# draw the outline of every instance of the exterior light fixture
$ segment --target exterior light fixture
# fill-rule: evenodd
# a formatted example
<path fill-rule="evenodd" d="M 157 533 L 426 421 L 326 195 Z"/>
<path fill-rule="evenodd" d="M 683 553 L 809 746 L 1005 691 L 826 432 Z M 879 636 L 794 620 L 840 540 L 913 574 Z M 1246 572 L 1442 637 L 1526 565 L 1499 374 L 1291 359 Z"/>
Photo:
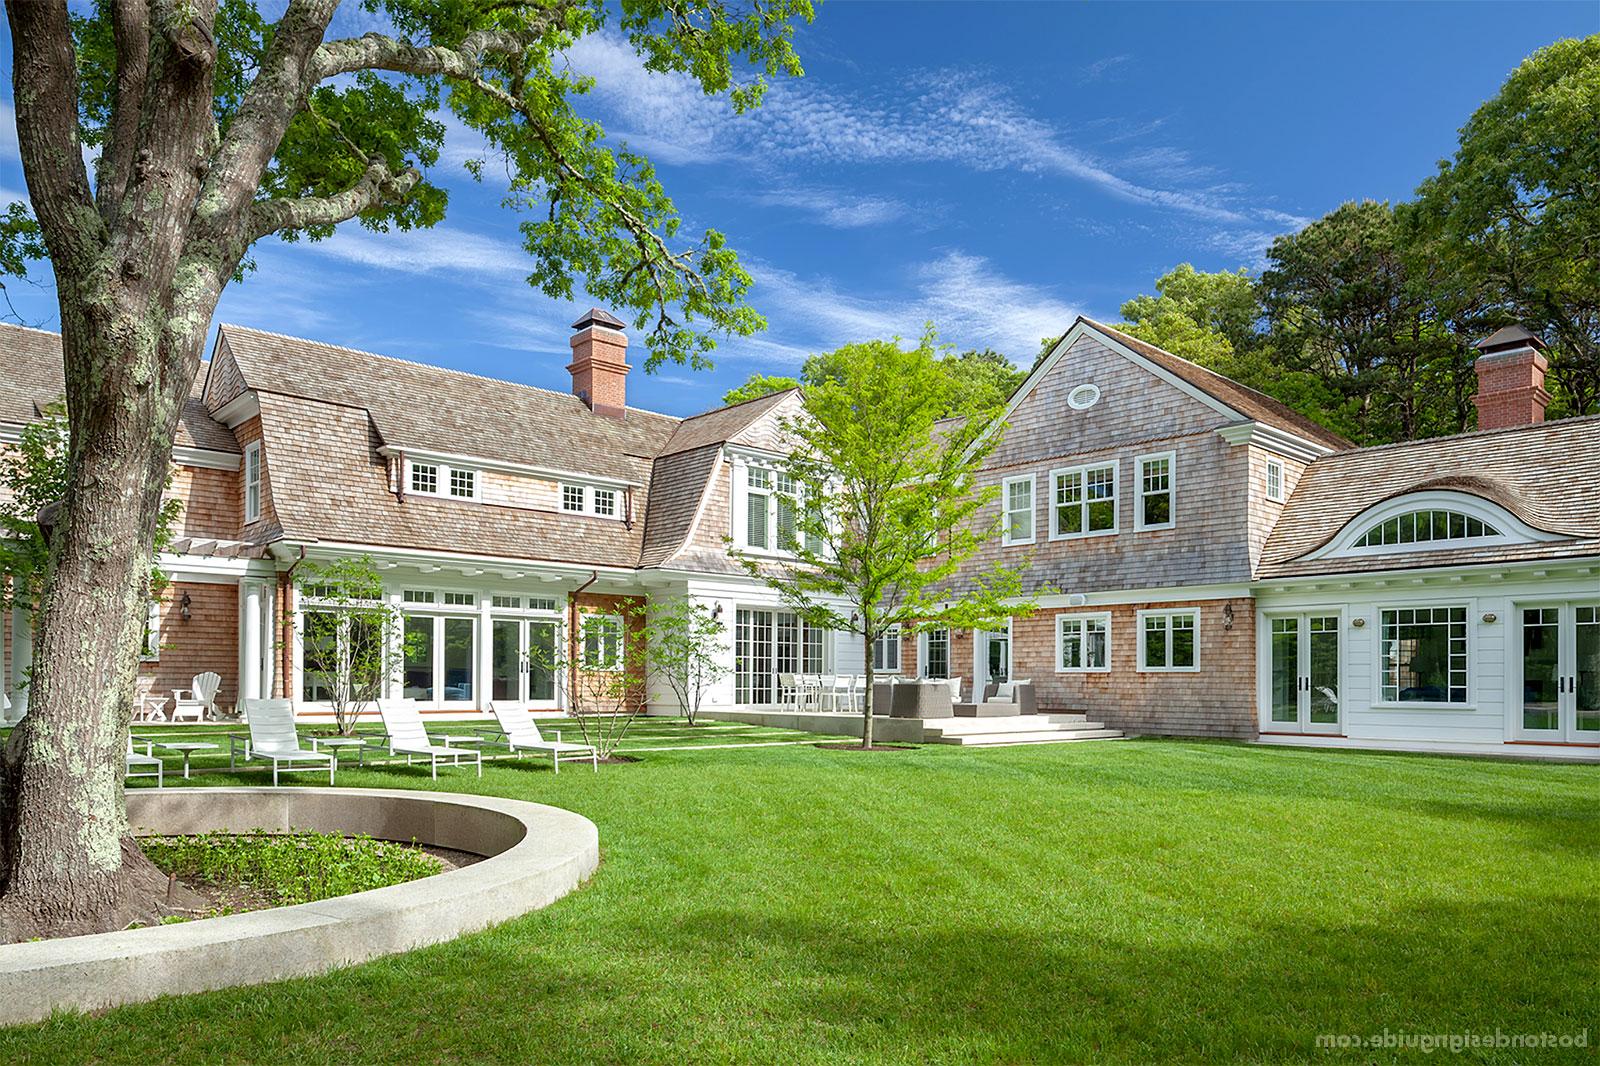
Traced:
<path fill-rule="evenodd" d="M 180 613 L 183 620 L 188 621 L 191 616 L 191 609 L 192 601 L 189 592 L 185 591 L 179 601 Z"/>
<path fill-rule="evenodd" d="M 1231 603 L 1224 605 L 1222 613 L 1224 629 L 1229 630 L 1233 629 L 1234 619 L 1234 609 Z"/>
<path fill-rule="evenodd" d="M 1353 618 L 1351 622 L 1352 627 L 1357 628 L 1363 628 L 1367 622 L 1364 617 L 1356 616 L 1358 617 Z"/>
<path fill-rule="evenodd" d="M 1482 616 L 1482 621 L 1487 624 L 1493 624 L 1498 620 L 1496 612 L 1485 612 Z"/>

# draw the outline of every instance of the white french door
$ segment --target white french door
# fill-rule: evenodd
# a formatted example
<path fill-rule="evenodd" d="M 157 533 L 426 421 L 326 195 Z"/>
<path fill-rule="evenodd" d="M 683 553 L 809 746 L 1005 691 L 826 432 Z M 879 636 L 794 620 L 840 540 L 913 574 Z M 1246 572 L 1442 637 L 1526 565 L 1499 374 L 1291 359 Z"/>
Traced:
<path fill-rule="evenodd" d="M 1513 733 L 1517 739 L 1558 743 L 1600 744 L 1600 602 L 1566 602 L 1518 606 L 1521 690 L 1512 701 Z"/>
<path fill-rule="evenodd" d="M 496 617 L 491 620 L 491 699 L 498 704 L 548 708 L 556 706 L 556 656 L 558 623 L 553 620 Z"/>
<path fill-rule="evenodd" d="M 1262 730 L 1266 732 L 1318 734 L 1338 734 L 1342 732 L 1340 687 L 1341 665 L 1341 616 L 1334 611 L 1268 615 L 1267 684 L 1262 710 Z"/>

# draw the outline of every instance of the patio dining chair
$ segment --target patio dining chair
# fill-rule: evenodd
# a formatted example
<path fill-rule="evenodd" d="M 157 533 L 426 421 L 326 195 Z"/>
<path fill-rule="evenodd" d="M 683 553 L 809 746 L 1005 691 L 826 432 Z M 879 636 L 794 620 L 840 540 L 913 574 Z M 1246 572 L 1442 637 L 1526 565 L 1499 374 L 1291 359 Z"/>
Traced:
<path fill-rule="evenodd" d="M 798 700 L 798 687 L 795 673 L 778 673 L 777 678 L 777 701 L 779 706 L 797 708 Z"/>
<path fill-rule="evenodd" d="M 821 678 L 816 675 L 804 675 L 797 675 L 797 684 L 795 706 L 797 711 L 812 711 L 819 710 L 821 705 Z"/>

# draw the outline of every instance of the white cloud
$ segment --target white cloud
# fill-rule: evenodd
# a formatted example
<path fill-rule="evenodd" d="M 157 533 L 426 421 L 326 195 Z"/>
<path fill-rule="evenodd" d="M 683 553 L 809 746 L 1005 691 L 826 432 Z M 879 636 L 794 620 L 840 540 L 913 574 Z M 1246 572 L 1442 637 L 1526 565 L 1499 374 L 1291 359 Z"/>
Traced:
<path fill-rule="evenodd" d="M 908 204 L 890 197 L 851 194 L 842 190 L 789 187 L 765 189 L 755 197 L 756 202 L 768 206 L 785 207 L 806 213 L 825 225 L 839 229 L 861 228 L 889 223 L 905 217 L 910 211 Z"/>
<path fill-rule="evenodd" d="M 1083 66 L 1079 68 L 1079 81 L 1084 84 L 1099 80 L 1121 65 L 1131 60 L 1132 56 L 1127 54 L 1120 54 L 1103 58 Z"/>
<path fill-rule="evenodd" d="M 320 254 L 343 262 L 395 272 L 420 275 L 451 274 L 456 281 L 498 283 L 510 278 L 524 278 L 531 270 L 530 260 L 521 247 L 515 243 L 446 226 L 383 234 L 370 232 L 347 224 L 326 240 L 308 243 L 306 247 Z"/>

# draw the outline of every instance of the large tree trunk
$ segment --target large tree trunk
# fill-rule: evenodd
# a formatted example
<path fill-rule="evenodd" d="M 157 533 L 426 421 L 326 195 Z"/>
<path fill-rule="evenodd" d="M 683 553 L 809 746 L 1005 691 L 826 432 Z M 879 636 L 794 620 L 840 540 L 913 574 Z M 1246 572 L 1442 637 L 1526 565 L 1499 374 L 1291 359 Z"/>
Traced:
<path fill-rule="evenodd" d="M 91 321 L 100 309 L 134 294 L 117 291 L 111 301 L 82 301 L 63 291 L 63 334 L 71 440 L 68 492 L 54 520 L 51 563 L 36 622 L 29 713 L 8 740 L 0 765 L 0 941 L 119 928 L 158 915 L 153 890 L 166 884 L 129 837 L 123 787 L 126 746 L 156 528 L 180 403 L 189 390 L 181 372 L 163 375 L 160 366 L 196 366 L 203 335 L 183 339 L 191 351 L 163 351 L 162 335 L 126 312 L 98 329 Z"/>

